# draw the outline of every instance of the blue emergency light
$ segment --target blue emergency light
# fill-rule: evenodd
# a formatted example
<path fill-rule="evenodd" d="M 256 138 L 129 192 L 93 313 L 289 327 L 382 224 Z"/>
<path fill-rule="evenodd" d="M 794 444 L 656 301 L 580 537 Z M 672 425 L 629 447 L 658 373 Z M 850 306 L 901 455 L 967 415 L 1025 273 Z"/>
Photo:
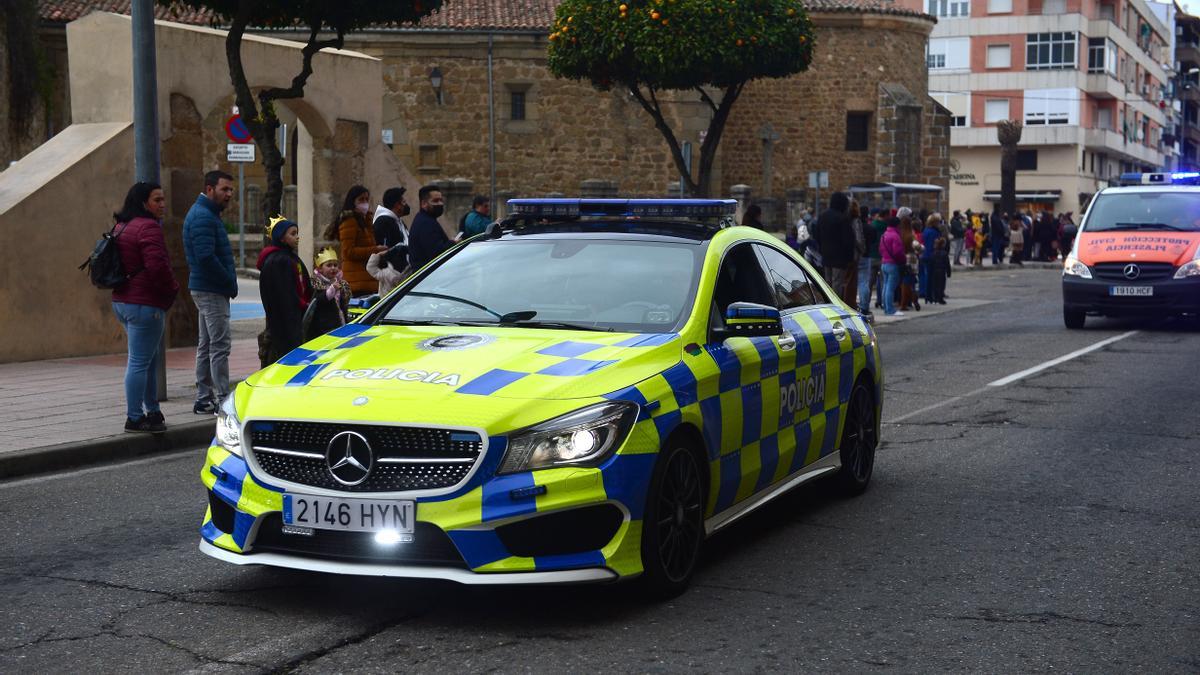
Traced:
<path fill-rule="evenodd" d="M 542 199 L 511 199 L 507 202 L 511 216 L 542 217 L 598 217 L 675 218 L 698 219 L 731 216 L 736 212 L 737 200 L 701 199 L 598 199 L 546 198 Z"/>
<path fill-rule="evenodd" d="M 1120 174 L 1120 185 L 1200 185 L 1200 172 L 1165 172 L 1143 173 L 1132 172 Z"/>

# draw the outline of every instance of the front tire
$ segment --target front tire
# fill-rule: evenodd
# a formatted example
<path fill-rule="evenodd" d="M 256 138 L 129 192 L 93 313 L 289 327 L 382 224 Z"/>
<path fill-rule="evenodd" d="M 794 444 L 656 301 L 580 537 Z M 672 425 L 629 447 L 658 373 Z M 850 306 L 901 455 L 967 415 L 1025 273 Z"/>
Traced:
<path fill-rule="evenodd" d="M 698 564 L 704 535 L 704 482 L 697 452 L 673 440 L 660 455 L 652 477 L 643 520 L 642 543 L 642 561 L 644 572 L 641 581 L 648 593 L 656 599 L 669 599 L 677 596 L 687 589 Z"/>
<path fill-rule="evenodd" d="M 855 383 L 847 409 L 847 416 L 844 427 L 839 452 L 842 466 L 835 479 L 839 492 L 846 496 L 857 496 L 867 489 L 872 475 L 877 443 L 877 430 L 874 400 L 868 387 L 860 381 Z"/>
<path fill-rule="evenodd" d="M 1064 321 L 1066 328 L 1074 330 L 1082 329 L 1085 325 L 1086 315 L 1084 311 L 1076 310 L 1071 310 L 1064 307 L 1063 313 Z"/>

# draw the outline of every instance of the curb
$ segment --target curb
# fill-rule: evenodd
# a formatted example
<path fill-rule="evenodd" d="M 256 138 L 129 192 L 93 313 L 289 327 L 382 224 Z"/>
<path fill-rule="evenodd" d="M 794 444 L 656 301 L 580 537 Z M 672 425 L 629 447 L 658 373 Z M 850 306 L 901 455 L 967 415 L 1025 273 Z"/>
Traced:
<path fill-rule="evenodd" d="M 213 437 L 215 426 L 215 417 L 174 425 L 161 435 L 125 433 L 81 441 L 24 449 L 0 455 L 0 480 L 6 480 L 89 465 L 169 452 L 204 443 Z"/>
<path fill-rule="evenodd" d="M 990 265 L 982 266 L 966 265 L 952 266 L 952 272 L 971 272 L 969 273 L 992 271 L 1006 271 L 1026 269 L 1047 269 L 1062 270 L 1063 263 L 1028 261 L 1021 265 L 1014 265 L 1010 263 L 1002 263 L 999 265 Z"/>

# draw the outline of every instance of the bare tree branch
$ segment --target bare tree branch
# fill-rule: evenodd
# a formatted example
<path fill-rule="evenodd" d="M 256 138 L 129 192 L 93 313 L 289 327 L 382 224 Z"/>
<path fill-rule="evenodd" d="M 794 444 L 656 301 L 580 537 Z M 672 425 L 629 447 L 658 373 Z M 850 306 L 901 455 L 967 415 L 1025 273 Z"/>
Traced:
<path fill-rule="evenodd" d="M 702 101 L 707 104 L 714 113 L 717 111 L 718 107 L 717 105 L 705 90 L 701 87 L 696 87 L 696 90 L 699 94 Z"/>
<path fill-rule="evenodd" d="M 665 119 L 654 89 L 648 88 L 648 97 L 642 93 L 640 87 L 633 83 L 626 83 L 630 93 L 653 119 L 657 128 L 668 144 L 674 163 L 686 185 L 689 193 L 695 193 L 697 189 L 697 184 L 692 178 L 683 159 L 682 151 L 679 141 L 670 126 Z"/>

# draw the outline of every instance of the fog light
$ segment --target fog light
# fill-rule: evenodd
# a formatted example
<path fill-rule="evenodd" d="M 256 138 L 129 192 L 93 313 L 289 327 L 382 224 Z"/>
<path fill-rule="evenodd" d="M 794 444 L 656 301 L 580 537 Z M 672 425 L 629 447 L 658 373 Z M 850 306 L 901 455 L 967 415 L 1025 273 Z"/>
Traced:
<path fill-rule="evenodd" d="M 374 539 L 376 543 L 383 545 L 394 545 L 400 543 L 402 540 L 400 533 L 395 530 L 388 529 L 386 530 L 382 530 L 376 533 Z"/>

